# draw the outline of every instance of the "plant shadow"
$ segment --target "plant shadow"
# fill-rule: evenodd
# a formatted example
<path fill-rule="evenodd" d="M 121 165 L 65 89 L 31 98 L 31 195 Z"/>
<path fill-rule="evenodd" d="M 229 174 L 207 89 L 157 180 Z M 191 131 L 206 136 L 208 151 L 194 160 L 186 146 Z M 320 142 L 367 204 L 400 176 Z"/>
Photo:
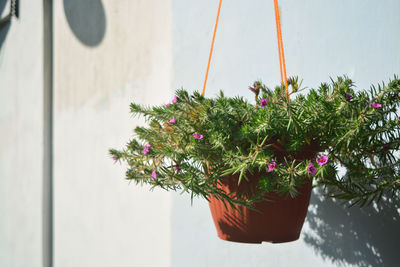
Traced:
<path fill-rule="evenodd" d="M 322 191 L 317 189 L 312 196 L 306 222 L 307 220 L 308 229 L 304 231 L 303 238 L 306 244 L 314 249 L 316 253 L 322 257 L 331 261 L 339 266 L 345 266 L 349 265 L 360 266 L 399 266 L 400 256 L 398 250 L 400 246 L 400 202 L 388 196 L 384 196 L 380 202 L 360 208 L 359 206 L 349 207 L 342 205 L 340 201 L 330 198 L 324 197 Z"/>
<path fill-rule="evenodd" d="M 238 216 L 233 216 L 226 213 L 224 216 L 224 221 L 222 221 L 222 220 L 218 222 L 219 226 L 224 233 L 234 233 L 239 231 L 240 232 L 245 232 L 246 230 L 246 226 L 244 221 L 242 220 L 245 219 Z"/>

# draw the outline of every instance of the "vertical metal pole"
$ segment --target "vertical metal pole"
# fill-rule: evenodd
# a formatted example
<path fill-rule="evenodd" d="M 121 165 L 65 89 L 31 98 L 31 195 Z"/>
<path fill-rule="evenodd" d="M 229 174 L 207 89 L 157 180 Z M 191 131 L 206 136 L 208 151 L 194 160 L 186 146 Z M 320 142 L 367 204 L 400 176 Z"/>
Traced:
<path fill-rule="evenodd" d="M 53 211 L 53 0 L 43 0 L 43 70 L 44 76 L 43 85 L 43 123 L 43 138 L 44 142 L 43 147 L 43 201 L 43 249 L 43 267 L 52 267 L 53 265 Z"/>

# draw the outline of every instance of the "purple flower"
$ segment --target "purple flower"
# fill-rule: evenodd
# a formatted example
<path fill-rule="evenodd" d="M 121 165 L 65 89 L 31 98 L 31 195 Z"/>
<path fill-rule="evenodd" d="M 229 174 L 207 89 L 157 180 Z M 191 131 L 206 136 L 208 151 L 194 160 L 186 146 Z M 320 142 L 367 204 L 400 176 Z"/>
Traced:
<path fill-rule="evenodd" d="M 398 117 L 398 122 L 400 122 L 400 117 Z"/>
<path fill-rule="evenodd" d="M 200 134 L 196 132 L 197 133 L 193 133 L 193 137 L 197 140 L 199 140 L 203 139 L 203 135 Z"/>
<path fill-rule="evenodd" d="M 346 100 L 349 101 L 353 98 L 353 95 L 348 93 L 346 95 Z"/>
<path fill-rule="evenodd" d="M 149 149 L 151 146 L 149 142 L 148 144 L 146 144 L 142 152 L 144 153 L 142 154 L 145 154 L 149 153 Z"/>
<path fill-rule="evenodd" d="M 268 171 L 271 172 L 275 169 L 276 163 L 274 162 L 270 163 L 268 165 Z"/>
<path fill-rule="evenodd" d="M 180 173 L 181 172 L 181 168 L 179 164 L 176 164 L 174 167 L 174 168 L 176 172 L 176 173 Z"/>
<path fill-rule="evenodd" d="M 309 175 L 314 176 L 316 175 L 316 171 L 317 171 L 314 165 L 312 164 L 314 163 L 310 163 L 307 168 L 307 171 L 311 174 Z"/>
<path fill-rule="evenodd" d="M 175 118 L 173 117 L 170 121 L 169 119 L 169 123 L 174 124 L 175 122 Z"/>
<path fill-rule="evenodd" d="M 390 146 L 386 144 L 384 146 L 383 144 L 383 149 L 387 151 L 388 150 L 390 149 Z"/>
<path fill-rule="evenodd" d="M 114 161 L 115 162 L 119 161 L 118 160 L 118 159 L 116 155 L 113 155 L 112 158 Z"/>
<path fill-rule="evenodd" d="M 157 178 L 157 174 L 156 171 L 153 171 L 152 174 L 152 180 L 156 179 Z"/>
<path fill-rule="evenodd" d="M 381 108 L 383 106 L 381 104 L 374 102 L 373 101 L 370 105 L 374 108 L 377 109 Z"/>
<path fill-rule="evenodd" d="M 174 97 L 172 101 L 172 103 L 176 103 L 178 100 L 177 96 L 175 94 Z"/>
<path fill-rule="evenodd" d="M 268 105 L 268 99 L 266 98 L 264 98 L 260 100 L 260 106 L 264 108 L 265 107 Z"/>
<path fill-rule="evenodd" d="M 328 161 L 328 157 L 325 155 L 321 155 L 321 156 L 316 158 L 317 163 L 322 166 L 323 165 L 325 165 Z"/>

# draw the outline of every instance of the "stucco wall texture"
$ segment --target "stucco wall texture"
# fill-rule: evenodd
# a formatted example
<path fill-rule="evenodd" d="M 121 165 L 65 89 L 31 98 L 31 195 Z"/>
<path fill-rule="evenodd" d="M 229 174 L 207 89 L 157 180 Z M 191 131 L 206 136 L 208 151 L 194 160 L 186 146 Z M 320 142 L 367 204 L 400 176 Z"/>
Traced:
<path fill-rule="evenodd" d="M 143 121 L 131 117 L 128 104 L 133 101 L 145 104 L 157 104 L 166 103 L 172 95 L 171 84 L 172 61 L 171 6 L 170 1 L 160 0 L 132 1 L 54 1 L 54 179 L 54 266 L 168 266 L 170 262 L 171 237 L 170 224 L 171 197 L 168 193 L 157 190 L 150 192 L 148 187 L 138 187 L 124 180 L 125 166 L 114 164 L 108 155 L 108 148 L 122 148 L 132 135 L 132 129 Z"/>
<path fill-rule="evenodd" d="M 23 20 L 14 20 L 0 29 L 0 266 L 26 266 L 39 267 L 43 265 L 42 256 L 43 232 L 42 228 L 44 211 L 42 206 L 43 190 L 43 163 L 44 159 L 43 146 L 44 111 L 43 78 L 43 8 L 42 1 L 34 0 L 20 2 L 20 14 L 27 17 Z M 0 1 L 0 14 L 4 15 L 8 13 L 4 1 Z M 30 13 L 35 15 L 26 15 Z"/>
<path fill-rule="evenodd" d="M 44 190 L 46 179 L 45 133 L 46 123 L 45 57 L 43 1 L 21 1 L 21 17 L 6 28 L 0 30 L 0 267 L 18 267 L 45 266 L 46 256 L 53 251 L 53 267 L 105 266 L 171 267 L 204 266 L 276 266 L 399 266 L 398 248 L 400 244 L 400 205 L 386 200 L 379 205 L 365 208 L 348 208 L 321 196 L 318 190 L 314 190 L 307 218 L 300 240 L 290 243 L 252 245 L 218 240 L 206 200 L 197 198 L 191 206 L 189 196 L 136 186 L 124 180 L 124 165 L 114 164 L 108 155 L 108 148 L 122 148 L 131 136 L 133 127 L 144 123 L 142 119 L 132 118 L 129 113 L 129 103 L 133 101 L 149 105 L 167 103 L 172 99 L 174 90 L 183 87 L 191 91 L 201 89 L 203 82 L 218 2 L 214 0 L 53 0 L 52 151 L 53 213 L 49 213 Z M 299 75 L 303 80 L 303 86 L 314 87 L 330 78 L 345 74 L 354 80 L 359 88 L 366 88 L 400 73 L 400 2 L 396 0 L 279 0 L 288 75 Z M 216 40 L 206 95 L 213 96 L 221 89 L 229 96 L 242 95 L 251 99 L 248 86 L 258 78 L 271 87 L 280 81 L 273 0 L 224 0 Z M 53 249 L 49 250 L 46 240 L 46 214 L 53 214 Z"/>

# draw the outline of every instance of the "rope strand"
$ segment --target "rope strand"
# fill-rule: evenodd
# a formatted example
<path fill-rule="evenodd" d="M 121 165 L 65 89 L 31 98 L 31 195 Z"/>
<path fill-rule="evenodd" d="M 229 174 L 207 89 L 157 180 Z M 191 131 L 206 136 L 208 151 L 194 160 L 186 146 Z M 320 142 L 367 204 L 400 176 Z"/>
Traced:
<path fill-rule="evenodd" d="M 278 49 L 281 80 L 281 83 L 285 85 L 286 93 L 289 102 L 290 100 L 288 88 L 288 82 L 287 77 L 285 60 L 283 44 L 281 26 L 279 10 L 278 0 L 274 0 L 275 15 L 277 32 Z M 213 36 L 207 65 L 202 94 L 204 97 L 207 82 L 208 78 L 209 70 L 212 57 L 215 40 L 219 19 L 222 2 L 222 0 L 219 0 L 217 16 L 214 28 Z"/>
<path fill-rule="evenodd" d="M 279 10 L 278 0 L 274 0 L 275 12 L 276 23 L 278 39 L 279 58 L 280 66 L 281 78 L 281 82 L 284 83 L 288 100 L 289 102 L 289 95 L 287 78 L 284 51 L 282 37 L 281 26 Z"/>
<path fill-rule="evenodd" d="M 279 35 L 278 24 L 278 20 L 277 15 L 279 11 L 278 8 L 277 3 L 278 2 L 274 1 L 275 15 L 276 20 L 277 34 L 278 49 L 278 53 L 280 69 L 281 84 L 283 84 L 284 83 L 283 74 L 282 58 L 281 55 L 281 44 Z"/>
<path fill-rule="evenodd" d="M 216 22 L 214 28 L 214 30 L 210 52 L 207 67 L 204 83 L 203 88 L 202 94 L 204 97 L 207 81 L 209 72 L 210 64 L 212 56 L 215 39 L 217 29 L 218 25 L 220 12 L 221 8 L 222 0 L 219 0 L 218 12 L 217 15 Z"/>

